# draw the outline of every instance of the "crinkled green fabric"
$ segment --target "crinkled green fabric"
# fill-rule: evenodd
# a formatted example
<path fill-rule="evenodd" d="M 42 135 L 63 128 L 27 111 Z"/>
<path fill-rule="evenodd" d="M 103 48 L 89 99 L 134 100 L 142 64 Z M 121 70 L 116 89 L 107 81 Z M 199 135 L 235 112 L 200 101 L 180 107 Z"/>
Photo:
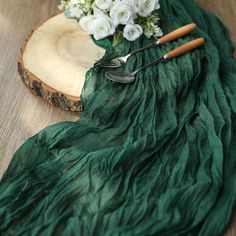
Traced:
<path fill-rule="evenodd" d="M 0 235 L 21 235 L 110 236 L 147 236 L 151 235 L 170 236 L 186 235 L 191 236 L 221 236 L 230 221 L 236 201 L 236 63 L 232 56 L 233 46 L 226 29 L 216 17 L 207 11 L 201 9 L 191 0 L 162 0 L 159 14 L 161 26 L 165 33 L 191 22 L 197 22 L 198 28 L 191 35 L 132 57 L 124 69 L 130 71 L 152 61 L 169 50 L 198 37 L 205 37 L 206 45 L 202 48 L 166 63 L 159 64 L 140 73 L 133 84 L 118 84 L 106 79 L 104 75 L 106 70 L 95 66 L 87 74 L 82 96 L 84 111 L 78 122 L 63 122 L 46 128 L 27 141 L 15 154 L 0 183 Z M 151 40 L 141 38 L 133 43 L 125 41 L 113 49 L 109 40 L 95 42 L 106 48 L 105 59 L 124 54 L 148 44 Z"/>

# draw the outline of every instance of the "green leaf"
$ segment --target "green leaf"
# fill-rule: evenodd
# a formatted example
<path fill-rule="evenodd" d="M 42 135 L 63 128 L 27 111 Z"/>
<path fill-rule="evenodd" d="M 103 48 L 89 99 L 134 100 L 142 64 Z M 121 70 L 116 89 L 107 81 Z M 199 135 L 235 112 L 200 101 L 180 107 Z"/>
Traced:
<path fill-rule="evenodd" d="M 112 46 L 115 47 L 116 46 L 122 41 L 123 35 L 122 31 L 118 30 L 118 32 L 117 30 L 113 36 L 113 41 Z"/>

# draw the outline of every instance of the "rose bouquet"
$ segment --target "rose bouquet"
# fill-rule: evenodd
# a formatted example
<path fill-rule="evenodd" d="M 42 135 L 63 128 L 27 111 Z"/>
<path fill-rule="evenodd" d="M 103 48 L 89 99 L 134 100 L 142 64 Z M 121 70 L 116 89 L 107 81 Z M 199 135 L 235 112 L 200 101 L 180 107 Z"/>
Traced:
<path fill-rule="evenodd" d="M 94 36 L 95 40 L 99 40 L 113 35 L 113 43 L 117 44 L 121 41 L 123 37 L 129 41 L 133 41 L 140 37 L 143 33 L 147 37 L 159 37 L 163 34 L 158 24 L 158 16 L 157 11 L 160 7 L 159 0 L 61 0 L 61 4 L 59 5 L 59 9 L 64 11 L 67 17 L 78 19 L 80 25 L 85 31 Z"/>

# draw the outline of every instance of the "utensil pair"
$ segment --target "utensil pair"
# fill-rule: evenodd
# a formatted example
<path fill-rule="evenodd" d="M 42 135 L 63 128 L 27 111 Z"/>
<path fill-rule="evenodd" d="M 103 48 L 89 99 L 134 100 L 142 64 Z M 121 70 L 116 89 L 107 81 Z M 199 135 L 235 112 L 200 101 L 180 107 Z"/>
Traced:
<path fill-rule="evenodd" d="M 121 71 L 112 71 L 106 72 L 105 76 L 109 79 L 120 83 L 130 83 L 134 81 L 137 74 L 138 73 L 143 70 L 147 68 L 157 64 L 161 62 L 166 61 L 175 57 L 177 57 L 195 49 L 203 45 L 205 41 L 204 38 L 198 38 L 179 47 L 169 52 L 158 59 L 140 68 L 135 71 L 129 73 Z M 111 60 L 109 63 L 100 65 L 100 66 L 108 68 L 118 68 L 125 64 L 127 62 L 128 58 L 139 52 L 141 52 L 145 50 L 174 40 L 184 36 L 188 34 L 194 30 L 198 26 L 194 23 L 191 23 L 176 30 L 164 36 L 157 41 L 144 47 L 134 51 L 129 54 L 125 56 L 116 58 Z"/>

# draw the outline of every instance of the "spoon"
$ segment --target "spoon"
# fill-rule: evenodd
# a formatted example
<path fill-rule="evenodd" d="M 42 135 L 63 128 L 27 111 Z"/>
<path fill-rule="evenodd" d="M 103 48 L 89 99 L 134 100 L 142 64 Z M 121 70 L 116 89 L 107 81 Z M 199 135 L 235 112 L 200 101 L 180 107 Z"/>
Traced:
<path fill-rule="evenodd" d="M 147 68 L 157 64 L 163 61 L 166 61 L 173 58 L 177 57 L 195 49 L 203 45 L 205 41 L 204 38 L 198 38 L 183 45 L 169 52 L 157 60 L 154 61 L 140 68 L 135 71 L 128 73 L 130 72 L 116 71 L 109 71 L 105 73 L 105 76 L 109 79 L 116 82 L 121 83 L 130 83 L 134 81 L 135 80 L 135 76 L 141 71 Z"/>
<path fill-rule="evenodd" d="M 154 47 L 158 45 L 161 45 L 165 43 L 170 42 L 174 40 L 184 36 L 188 34 L 194 30 L 198 26 L 194 23 L 193 23 L 186 25 L 176 30 L 175 30 L 159 39 L 159 40 L 144 47 L 134 51 L 127 55 L 122 57 L 118 57 L 113 59 L 108 63 L 107 64 L 103 63 L 100 65 L 101 67 L 112 68 L 118 68 L 120 67 L 127 62 L 128 58 L 139 52 L 141 52 L 147 49 Z"/>

